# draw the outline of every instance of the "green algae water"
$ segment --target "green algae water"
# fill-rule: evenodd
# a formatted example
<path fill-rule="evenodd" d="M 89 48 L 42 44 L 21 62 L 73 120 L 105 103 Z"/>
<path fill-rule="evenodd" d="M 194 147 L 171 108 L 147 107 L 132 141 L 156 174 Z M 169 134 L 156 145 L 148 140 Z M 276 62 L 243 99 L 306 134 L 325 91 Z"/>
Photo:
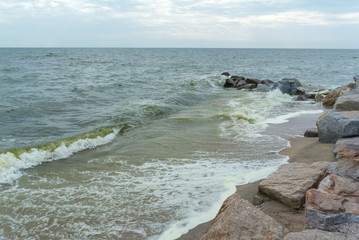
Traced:
<path fill-rule="evenodd" d="M 281 134 L 265 130 L 271 125 L 282 123 L 293 117 L 305 114 L 318 115 L 323 111 L 318 105 L 310 102 L 294 102 L 291 97 L 276 91 L 264 93 L 223 89 L 224 78 L 220 73 L 227 71 L 235 75 L 277 81 L 286 77 L 297 78 L 306 86 L 314 89 L 329 88 L 352 82 L 352 77 L 359 72 L 359 50 L 231 49 L 0 49 L 0 239 L 175 239 L 193 227 L 214 217 L 224 199 L 235 191 L 235 186 L 257 180 L 272 172 L 287 159 L 277 153 L 289 144 Z M 300 135 L 303 129 L 292 128 L 287 136 Z"/>

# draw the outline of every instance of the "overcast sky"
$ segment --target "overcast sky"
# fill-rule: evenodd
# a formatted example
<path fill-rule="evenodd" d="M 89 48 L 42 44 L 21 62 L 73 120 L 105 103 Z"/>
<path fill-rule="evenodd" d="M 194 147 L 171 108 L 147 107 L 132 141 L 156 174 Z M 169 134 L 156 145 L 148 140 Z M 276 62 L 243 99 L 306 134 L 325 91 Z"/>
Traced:
<path fill-rule="evenodd" d="M 359 0 L 22 0 L 0 0 L 0 47 L 172 47 L 265 48 L 359 48 Z"/>

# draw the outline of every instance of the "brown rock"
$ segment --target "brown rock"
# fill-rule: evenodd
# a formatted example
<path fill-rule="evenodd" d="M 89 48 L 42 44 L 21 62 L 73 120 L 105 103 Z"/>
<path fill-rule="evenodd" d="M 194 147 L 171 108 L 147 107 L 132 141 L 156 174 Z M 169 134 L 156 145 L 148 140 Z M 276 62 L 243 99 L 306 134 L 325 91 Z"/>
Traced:
<path fill-rule="evenodd" d="M 224 202 L 212 225 L 206 233 L 200 240 L 230 240 L 269 239 L 282 239 L 288 230 L 283 227 L 275 220 L 267 215 L 247 201 L 243 199 L 237 194 L 233 194 Z"/>
<path fill-rule="evenodd" d="M 307 205 L 311 206 L 311 209 L 319 210 L 320 211 L 330 211 L 341 212 L 345 210 L 345 209 L 343 205 L 344 197 L 339 196 L 339 195 L 328 193 L 327 192 L 318 190 L 319 189 L 312 189 L 308 190 L 306 194 L 306 205 Z"/>
<path fill-rule="evenodd" d="M 350 111 L 359 110 L 359 95 L 355 94 L 356 95 L 347 95 L 349 96 L 344 95 L 338 98 L 334 106 L 334 109 L 344 111 Z"/>
<path fill-rule="evenodd" d="M 309 229 L 299 232 L 293 232 L 286 235 L 283 240 L 359 240 L 353 235 L 349 235 L 341 233 L 335 232 L 331 232 L 314 229 Z"/>
<path fill-rule="evenodd" d="M 332 92 L 325 96 L 324 100 L 323 101 L 323 105 L 329 107 L 333 106 L 336 102 L 338 97 L 339 97 L 344 94 L 345 91 L 351 90 L 355 88 L 355 83 L 351 83 L 346 86 L 339 87 L 333 90 Z"/>
<path fill-rule="evenodd" d="M 340 232 L 359 236 L 359 182 L 358 182 L 351 178 L 338 176 L 331 174 L 322 180 L 317 189 L 311 189 L 307 191 L 306 206 L 306 227 L 311 229 L 314 228 L 329 231 Z"/>
<path fill-rule="evenodd" d="M 298 209 L 302 207 L 305 201 L 305 194 L 307 190 L 317 185 L 321 179 L 324 175 L 330 163 L 324 162 L 312 163 L 314 164 L 299 163 L 285 164 L 281 166 L 278 170 L 270 175 L 259 184 L 258 189 L 263 193 L 274 199 L 275 199 L 294 209 Z"/>
<path fill-rule="evenodd" d="M 334 153 L 336 157 L 336 159 L 341 159 L 349 161 L 359 161 L 359 137 L 352 137 L 354 138 L 349 138 L 339 139 L 336 144 L 336 149 L 335 147 Z"/>

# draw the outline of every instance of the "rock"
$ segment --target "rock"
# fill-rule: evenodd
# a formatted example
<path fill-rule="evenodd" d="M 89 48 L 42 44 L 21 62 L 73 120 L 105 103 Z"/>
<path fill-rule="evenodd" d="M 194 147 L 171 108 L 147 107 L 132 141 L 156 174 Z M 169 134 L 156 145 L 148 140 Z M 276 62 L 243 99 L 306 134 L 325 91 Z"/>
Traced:
<path fill-rule="evenodd" d="M 342 86 L 335 89 L 330 93 L 326 95 L 323 101 L 323 105 L 329 107 L 333 106 L 335 103 L 338 97 L 339 97 L 345 93 L 346 91 L 351 90 L 355 88 L 355 84 L 349 84 L 346 86 Z"/>
<path fill-rule="evenodd" d="M 269 92 L 270 91 L 270 87 L 265 84 L 258 84 L 257 87 L 257 92 Z"/>
<path fill-rule="evenodd" d="M 274 82 L 268 79 L 264 80 L 262 80 L 261 79 L 260 84 L 264 84 L 268 86 L 272 86 L 274 83 Z"/>
<path fill-rule="evenodd" d="M 283 78 L 282 81 L 294 81 L 296 83 L 297 87 L 303 87 L 303 86 L 301 82 L 295 78 Z"/>
<path fill-rule="evenodd" d="M 311 189 L 307 192 L 306 199 L 306 228 L 314 228 L 329 231 L 340 232 L 359 236 L 359 182 L 358 182 L 351 178 L 338 176 L 338 175 L 331 174 L 322 180 L 317 189 Z"/>
<path fill-rule="evenodd" d="M 280 81 L 275 83 L 274 84 L 272 88 L 275 89 L 279 89 L 282 93 L 292 95 L 294 95 L 298 93 L 298 87 L 300 87 L 303 85 L 296 79 L 284 79 Z"/>
<path fill-rule="evenodd" d="M 339 139 L 336 143 L 335 149 L 334 150 L 334 154 L 337 160 L 343 158 L 348 161 L 359 161 L 359 137 L 355 137 L 351 138 L 345 138 Z"/>
<path fill-rule="evenodd" d="M 239 87 L 243 86 L 247 84 L 245 81 L 246 80 L 237 80 L 235 83 L 234 87 L 236 88 Z"/>
<path fill-rule="evenodd" d="M 359 82 L 359 75 L 355 75 L 354 77 L 353 75 L 354 82 L 357 83 Z"/>
<path fill-rule="evenodd" d="M 227 77 L 230 76 L 230 73 L 226 72 L 224 72 L 220 75 L 227 76 Z"/>
<path fill-rule="evenodd" d="M 320 93 L 317 93 L 314 98 L 315 101 L 318 102 L 322 102 L 324 99 L 325 97 L 326 96 Z"/>
<path fill-rule="evenodd" d="M 278 170 L 270 175 L 265 179 L 261 181 L 258 187 L 259 191 L 267 195 L 273 199 L 277 200 L 294 209 L 298 209 L 302 207 L 305 201 L 305 195 L 307 190 L 317 185 L 318 183 L 324 175 L 326 171 L 329 166 L 329 163 L 325 162 L 312 163 L 314 164 L 299 163 L 285 164 L 280 166 Z"/>
<path fill-rule="evenodd" d="M 309 99 L 315 99 L 315 97 L 317 94 L 317 92 L 307 92 L 304 96 Z"/>
<path fill-rule="evenodd" d="M 271 217 L 267 215 L 247 201 L 243 199 L 237 194 L 233 194 L 224 202 L 212 225 L 201 239 L 202 240 L 225 240 L 234 239 L 238 240 L 257 239 L 283 239 L 284 235 L 289 231 Z"/>
<path fill-rule="evenodd" d="M 284 240 L 358 240 L 354 235 L 350 235 L 336 232 L 332 232 L 324 231 L 316 229 L 306 229 L 306 230 L 299 232 L 292 232 L 287 234 L 283 239 Z"/>
<path fill-rule="evenodd" d="M 307 129 L 304 134 L 304 137 L 318 137 L 318 130 L 317 128 L 313 128 L 311 129 Z"/>
<path fill-rule="evenodd" d="M 319 140 L 322 143 L 335 143 L 340 138 L 353 137 L 359 135 L 359 111 L 344 111 L 340 112 L 332 111 L 328 111 L 319 117 L 316 124 L 318 128 Z"/>
<path fill-rule="evenodd" d="M 238 90 L 247 89 L 252 89 L 256 88 L 256 85 L 254 84 L 247 84 L 245 85 L 244 85 L 237 87 Z"/>
<path fill-rule="evenodd" d="M 350 96 L 343 95 L 338 98 L 334 106 L 335 111 L 336 110 L 347 111 L 359 110 L 359 95 L 348 95 Z"/>
<path fill-rule="evenodd" d="M 354 137 L 356 138 L 351 138 L 339 139 L 336 144 L 336 146 L 334 150 L 334 154 L 338 162 L 332 162 L 329 168 L 328 172 L 342 176 L 350 177 L 359 181 L 359 137 Z"/>
<path fill-rule="evenodd" d="M 359 181 L 359 163 L 356 161 L 351 161 L 339 160 L 336 162 L 331 163 L 329 168 L 328 169 L 328 173 L 335 174 L 341 176 L 346 176 L 350 177 Z"/>
<path fill-rule="evenodd" d="M 296 96 L 292 99 L 295 101 L 307 101 L 308 99 L 303 95 L 299 95 L 297 96 Z"/>
<path fill-rule="evenodd" d="M 247 84 L 253 84 L 258 85 L 261 81 L 257 79 L 246 78 L 248 79 L 245 80 Z"/>
<path fill-rule="evenodd" d="M 230 88 L 234 87 L 235 81 L 233 79 L 230 78 L 225 80 L 226 81 L 224 85 L 225 88 Z"/>

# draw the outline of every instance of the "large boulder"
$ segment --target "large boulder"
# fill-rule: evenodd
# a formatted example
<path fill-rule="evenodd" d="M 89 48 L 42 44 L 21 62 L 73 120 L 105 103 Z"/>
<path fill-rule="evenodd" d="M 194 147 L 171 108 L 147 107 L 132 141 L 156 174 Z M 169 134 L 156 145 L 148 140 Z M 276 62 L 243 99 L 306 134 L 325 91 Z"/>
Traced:
<path fill-rule="evenodd" d="M 295 95 L 303 92 L 297 88 L 302 87 L 302 84 L 296 79 L 291 79 L 285 78 L 280 81 L 276 82 L 272 87 L 272 89 L 279 89 L 282 93 L 291 95 Z"/>
<path fill-rule="evenodd" d="M 330 168 L 329 166 L 328 172 L 342 176 L 346 176 L 350 177 L 359 181 L 359 137 L 350 138 L 340 139 L 337 141 L 336 146 L 334 150 L 334 154 L 337 160 L 336 162 L 331 163 Z"/>
<path fill-rule="evenodd" d="M 330 174 L 321 182 L 317 189 L 311 189 L 307 192 L 306 199 L 306 228 L 312 229 L 314 228 L 329 231 L 346 233 L 347 234 L 353 234 L 359 237 L 359 182 L 358 182 L 351 178 Z"/>
<path fill-rule="evenodd" d="M 346 86 L 342 86 L 335 89 L 330 93 L 326 95 L 323 101 L 323 105 L 328 107 L 332 107 L 336 102 L 338 97 L 339 97 L 345 93 L 346 91 L 354 89 L 356 85 L 353 83 L 351 83 Z"/>
<path fill-rule="evenodd" d="M 340 112 L 334 111 L 328 111 L 319 117 L 317 121 L 318 132 L 319 136 L 319 141 L 322 143 L 335 143 L 340 138 L 359 136 L 359 111 L 344 111 Z"/>
<path fill-rule="evenodd" d="M 242 198 L 236 193 L 226 199 L 226 200 L 223 204 L 212 225 L 200 240 L 229 240 L 268 239 L 283 239 L 284 235 L 289 231 L 271 217 L 267 215 L 247 201 Z"/>
<path fill-rule="evenodd" d="M 344 95 L 339 97 L 336 102 L 334 106 L 335 111 L 336 110 L 347 111 L 359 110 L 359 95 L 357 94 L 353 95 Z"/>
<path fill-rule="evenodd" d="M 319 162 L 317 163 L 308 164 L 306 163 L 297 163 L 285 164 L 280 166 L 278 170 L 270 175 L 265 179 L 261 181 L 258 187 L 259 191 L 265 194 L 273 199 L 277 200 L 283 203 L 289 207 L 294 209 L 298 209 L 302 207 L 305 201 L 305 195 L 307 190 L 317 185 L 324 175 L 329 166 L 329 162 Z"/>
<path fill-rule="evenodd" d="M 286 235 L 283 240 L 358 240 L 354 235 L 350 235 L 336 232 L 331 232 L 315 229 L 306 229 L 306 230 L 299 232 L 292 232 Z"/>

